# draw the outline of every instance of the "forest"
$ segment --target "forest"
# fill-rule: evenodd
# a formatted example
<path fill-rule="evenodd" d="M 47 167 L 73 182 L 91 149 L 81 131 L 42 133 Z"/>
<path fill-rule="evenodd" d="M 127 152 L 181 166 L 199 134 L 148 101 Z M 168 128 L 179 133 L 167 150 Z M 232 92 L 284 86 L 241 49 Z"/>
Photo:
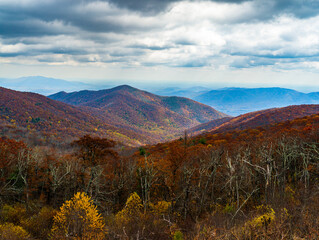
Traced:
<path fill-rule="evenodd" d="M 0 240 L 319 240 L 319 0 L 0 0 Z"/>
<path fill-rule="evenodd" d="M 212 132 L 194 137 L 189 137 L 186 131 L 178 140 L 135 148 L 127 148 L 109 139 L 86 135 L 71 142 L 47 145 L 11 139 L 10 136 L 0 138 L 0 239 L 175 239 L 319 239 L 319 190 L 318 186 L 319 168 L 319 114 L 252 129 L 227 131 L 219 133 Z"/>

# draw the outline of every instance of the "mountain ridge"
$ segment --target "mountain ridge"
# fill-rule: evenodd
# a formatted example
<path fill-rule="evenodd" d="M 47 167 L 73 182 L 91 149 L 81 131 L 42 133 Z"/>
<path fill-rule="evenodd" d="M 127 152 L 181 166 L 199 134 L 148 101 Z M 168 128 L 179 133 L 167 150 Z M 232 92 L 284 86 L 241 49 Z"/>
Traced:
<path fill-rule="evenodd" d="M 12 124 L 13 126 L 19 126 L 27 128 L 30 132 L 35 131 L 44 132 L 50 135 L 54 135 L 60 138 L 67 138 L 71 139 L 77 137 L 87 134 L 96 135 L 112 138 L 115 140 L 124 140 L 121 138 L 117 137 L 117 133 L 130 136 L 142 141 L 144 139 L 139 134 L 129 130 L 123 131 L 121 129 L 101 121 L 101 119 L 94 117 L 87 109 L 76 107 L 57 101 L 48 98 L 42 95 L 35 93 L 21 92 L 0 87 L 0 118 L 3 122 Z M 125 139 L 127 144 L 133 144 L 133 140 Z"/>
<path fill-rule="evenodd" d="M 285 121 L 291 120 L 308 116 L 319 113 L 319 105 L 314 104 L 310 105 L 296 105 L 280 108 L 274 108 L 252 112 L 241 115 L 236 117 L 230 118 L 225 118 L 223 122 L 222 119 L 214 120 L 197 126 L 188 130 L 190 134 L 197 135 L 203 133 L 217 133 L 230 131 L 250 129 L 278 123 Z"/>
<path fill-rule="evenodd" d="M 107 137 L 124 143 L 133 146 L 160 142 L 170 140 L 178 137 L 185 129 L 210 120 L 227 116 L 215 110 L 210 107 L 186 98 L 162 97 L 125 85 L 110 89 L 97 91 L 82 91 L 70 93 L 62 92 L 55 94 L 56 97 L 68 99 L 70 96 L 77 105 L 71 105 L 67 102 L 57 101 L 39 94 L 34 93 L 22 92 L 1 88 L 0 105 L 1 121 L 7 122 L 11 124 L 37 131 L 43 131 L 49 134 L 61 135 L 61 137 L 67 136 L 71 138 L 78 137 L 89 134 Z"/>
<path fill-rule="evenodd" d="M 128 85 L 121 85 L 113 88 L 95 91 L 81 91 L 69 93 L 61 92 L 48 96 L 55 100 L 61 101 L 65 103 L 83 107 L 90 109 L 93 115 L 117 127 L 128 128 L 143 134 L 147 132 L 152 134 L 154 138 L 160 141 L 173 139 L 182 134 L 185 129 L 196 126 L 201 123 L 228 116 L 206 105 L 187 98 L 179 97 L 165 97 L 156 95 L 149 92 L 137 89 Z"/>
<path fill-rule="evenodd" d="M 96 91 L 82 91 L 70 93 L 61 93 L 54 94 L 49 96 L 49 98 L 65 102 L 66 103 L 78 106 L 84 106 L 98 108 L 106 110 L 111 104 L 115 102 L 122 105 L 125 100 L 125 104 L 130 104 L 134 102 L 138 106 L 142 103 L 144 108 L 154 108 L 160 106 L 165 106 L 169 110 L 176 113 L 185 115 L 188 109 L 195 110 L 195 108 L 200 108 L 205 116 L 197 118 L 197 122 L 202 122 L 206 121 L 213 116 L 214 117 L 225 117 L 226 115 L 218 112 L 210 107 L 203 104 L 187 98 L 179 97 L 166 97 L 160 96 L 132 87 L 128 85 L 122 85 L 114 88 Z M 194 112 L 192 112 L 189 116 L 194 116 Z M 129 101 L 125 99 L 125 98 L 129 98 Z"/>
<path fill-rule="evenodd" d="M 221 111 L 233 116 L 237 116 L 245 113 L 250 112 L 266 109 L 277 107 L 285 107 L 290 105 L 311 104 L 319 104 L 319 93 L 314 92 L 312 93 L 304 93 L 294 90 L 286 88 L 273 87 L 271 88 L 231 88 L 216 90 L 212 90 L 193 98 L 198 101 L 213 107 L 220 111 Z"/>

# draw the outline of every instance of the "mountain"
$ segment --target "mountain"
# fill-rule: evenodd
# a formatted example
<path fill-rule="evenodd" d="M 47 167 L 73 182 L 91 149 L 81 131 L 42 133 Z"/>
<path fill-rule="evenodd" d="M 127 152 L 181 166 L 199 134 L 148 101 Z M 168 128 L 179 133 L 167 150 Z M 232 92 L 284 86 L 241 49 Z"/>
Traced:
<path fill-rule="evenodd" d="M 295 106 L 290 106 L 282 108 L 276 108 L 258 111 L 245 114 L 232 118 L 225 118 L 211 121 L 200 125 L 188 130 L 189 134 L 196 135 L 205 132 L 211 132 L 218 133 L 237 130 L 242 130 L 255 128 L 260 127 L 264 127 L 273 124 L 289 120 L 292 120 L 319 113 L 319 105 L 299 105 Z"/>
<path fill-rule="evenodd" d="M 199 86 L 194 86 L 196 87 L 186 88 L 185 89 L 183 88 L 173 87 L 161 89 L 154 92 L 155 94 L 163 96 L 177 96 L 190 98 L 192 99 L 211 90 L 207 88 Z"/>
<path fill-rule="evenodd" d="M 118 128 L 103 121 L 99 118 L 92 116 L 91 112 L 81 107 L 77 107 L 53 100 L 38 94 L 11 90 L 0 87 L 0 115 L 1 129 L 3 130 L 7 127 L 13 128 L 24 127 L 30 132 L 38 131 L 48 136 L 53 136 L 62 140 L 71 139 L 69 140 L 88 134 L 95 136 L 106 137 L 122 142 L 128 145 L 136 145 L 145 140 L 145 136 L 140 135 L 137 133 L 128 129 L 124 129 Z"/>
<path fill-rule="evenodd" d="M 228 116 L 210 107 L 187 98 L 177 97 L 165 97 L 152 94 L 126 85 L 122 85 L 111 89 L 96 91 L 82 91 L 69 93 L 61 92 L 48 96 L 52 99 L 76 106 L 84 107 L 92 113 L 96 117 L 116 127 L 133 130 L 143 135 L 148 136 L 154 140 L 147 142 L 152 143 L 173 139 L 182 133 L 185 129 L 190 128 L 202 123 Z"/>
<path fill-rule="evenodd" d="M 96 86 L 80 82 L 73 82 L 59 79 L 42 77 L 43 76 L 31 76 L 29 77 L 23 77 L 15 79 L 0 79 L 0 86 L 11 89 L 21 91 L 25 91 L 38 93 L 44 95 L 49 95 L 63 90 L 68 92 L 81 90 L 86 89 L 95 89 L 98 87 Z"/>
<path fill-rule="evenodd" d="M 308 94 L 299 92 L 294 90 L 282 88 L 225 88 L 227 89 L 214 90 L 204 93 L 194 98 L 194 100 L 198 101 L 213 107 L 220 111 L 224 112 L 230 115 L 235 116 L 249 112 L 271 108 L 278 107 L 283 107 L 291 105 L 310 104 L 319 104 L 319 93 L 310 93 Z"/>

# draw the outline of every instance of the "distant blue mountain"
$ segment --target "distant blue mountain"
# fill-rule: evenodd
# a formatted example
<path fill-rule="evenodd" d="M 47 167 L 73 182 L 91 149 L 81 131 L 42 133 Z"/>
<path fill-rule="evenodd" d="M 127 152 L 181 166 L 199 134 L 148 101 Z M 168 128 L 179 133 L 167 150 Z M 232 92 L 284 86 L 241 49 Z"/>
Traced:
<path fill-rule="evenodd" d="M 308 93 L 308 94 L 289 89 L 281 88 L 224 88 L 226 89 L 212 90 L 194 97 L 194 100 L 201 102 L 227 114 L 234 116 L 254 111 L 277 107 L 285 107 L 290 105 L 311 104 L 319 104 L 319 93 Z"/>
<path fill-rule="evenodd" d="M 185 97 L 193 99 L 197 96 L 207 92 L 211 90 L 211 89 L 199 86 L 194 86 L 196 87 L 188 88 L 183 89 L 185 88 L 174 87 L 166 88 L 155 91 L 154 92 L 155 94 L 163 96 L 174 96 Z"/>
<path fill-rule="evenodd" d="M 19 91 L 25 91 L 38 93 L 44 95 L 49 95 L 60 91 L 64 91 L 69 92 L 82 90 L 87 89 L 94 90 L 98 88 L 97 86 L 80 82 L 67 81 L 60 79 L 48 78 L 40 76 L 32 76 L 28 77 L 23 77 L 15 79 L 3 79 L 5 78 L 0 79 L 0 86 L 11 89 Z"/>

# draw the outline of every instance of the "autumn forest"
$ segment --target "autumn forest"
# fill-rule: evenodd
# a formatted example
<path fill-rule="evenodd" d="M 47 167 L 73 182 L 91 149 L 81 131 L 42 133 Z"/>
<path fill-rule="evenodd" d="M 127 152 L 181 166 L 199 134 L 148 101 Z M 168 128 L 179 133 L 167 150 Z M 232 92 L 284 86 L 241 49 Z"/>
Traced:
<path fill-rule="evenodd" d="M 121 86 L 113 89 L 97 91 L 63 92 L 46 97 L 38 94 L 21 92 L 0 88 L 0 239 L 16 240 L 33 239 L 159 239 L 194 239 L 198 240 L 233 239 L 319 239 L 319 105 L 301 105 L 263 110 L 232 117 L 206 105 L 181 97 L 162 97 L 127 86 Z"/>

